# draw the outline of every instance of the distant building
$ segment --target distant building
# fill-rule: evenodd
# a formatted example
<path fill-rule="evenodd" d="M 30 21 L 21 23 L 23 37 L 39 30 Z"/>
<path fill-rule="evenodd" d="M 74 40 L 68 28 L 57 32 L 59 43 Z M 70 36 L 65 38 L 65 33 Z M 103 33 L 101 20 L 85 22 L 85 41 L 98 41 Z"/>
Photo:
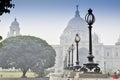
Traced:
<path fill-rule="evenodd" d="M 64 64 L 66 60 L 66 55 L 68 55 L 68 51 L 67 53 L 68 48 L 72 45 L 70 44 L 74 44 L 75 48 L 74 53 L 74 65 L 77 65 L 75 64 L 76 60 L 76 45 L 74 39 L 75 39 L 75 35 L 78 33 L 81 39 L 81 41 L 79 43 L 79 57 L 80 65 L 82 66 L 83 64 L 88 62 L 88 61 L 87 57 L 89 52 L 88 53 L 89 47 L 88 49 L 89 45 L 89 39 L 88 26 L 84 20 L 84 19 L 81 18 L 79 13 L 78 6 L 76 8 L 75 16 L 69 21 L 67 26 L 64 30 L 61 36 L 60 37 L 60 45 L 52 45 L 56 52 L 56 59 L 55 70 L 56 72 L 63 71 L 63 70 L 66 65 L 67 64 Z M 120 70 L 120 37 L 118 40 L 115 45 L 103 45 L 103 44 L 99 42 L 99 38 L 97 34 L 95 32 L 92 36 L 93 40 L 93 55 L 95 56 L 94 61 L 94 62 L 99 63 L 99 67 L 101 67 L 102 71 L 105 72 L 113 72 L 119 70 Z"/>
<path fill-rule="evenodd" d="M 20 35 L 20 31 L 19 22 L 18 24 L 16 17 L 13 22 L 12 22 L 10 27 L 10 31 L 9 31 L 7 36 L 9 37 L 16 36 Z"/>

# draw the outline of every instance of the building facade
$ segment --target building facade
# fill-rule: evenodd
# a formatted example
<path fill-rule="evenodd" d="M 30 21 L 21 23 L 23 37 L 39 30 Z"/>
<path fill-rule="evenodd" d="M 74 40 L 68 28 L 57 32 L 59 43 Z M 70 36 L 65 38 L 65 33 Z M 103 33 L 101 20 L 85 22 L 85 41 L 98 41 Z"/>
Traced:
<path fill-rule="evenodd" d="M 58 72 L 63 71 L 65 66 L 67 65 L 65 64 L 67 64 L 65 60 L 68 58 L 68 49 L 73 43 L 75 47 L 74 52 L 74 65 L 77 65 L 75 64 L 76 60 L 76 44 L 74 40 L 75 39 L 75 35 L 78 34 L 79 34 L 81 41 L 80 39 L 79 46 L 79 61 L 81 66 L 85 63 L 89 62 L 88 61 L 87 57 L 88 55 L 89 47 L 88 49 L 89 45 L 89 39 L 88 26 L 85 21 L 86 20 L 82 19 L 79 13 L 78 6 L 76 6 L 76 9 L 74 17 L 69 21 L 67 26 L 64 30 L 60 37 L 60 45 L 52 45 L 56 52 L 56 58 L 55 71 Z M 102 72 L 112 72 L 116 71 L 120 69 L 120 37 L 118 40 L 115 45 L 103 45 L 103 44 L 99 42 L 99 38 L 97 34 L 95 33 L 92 34 L 93 48 L 93 55 L 95 56 L 94 61 L 95 63 L 99 63 L 99 67 L 101 68 Z"/>

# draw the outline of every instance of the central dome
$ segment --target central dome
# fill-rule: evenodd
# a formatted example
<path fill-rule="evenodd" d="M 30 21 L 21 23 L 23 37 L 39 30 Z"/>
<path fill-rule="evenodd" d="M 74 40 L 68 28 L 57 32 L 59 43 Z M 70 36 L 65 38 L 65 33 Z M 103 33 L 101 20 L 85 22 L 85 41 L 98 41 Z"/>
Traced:
<path fill-rule="evenodd" d="M 87 30 L 87 25 L 85 21 L 80 17 L 75 17 L 71 19 L 68 23 L 67 27 L 66 27 L 65 31 L 72 30 L 70 29 L 75 30 L 87 31 L 88 29 Z"/>
<path fill-rule="evenodd" d="M 63 32 L 60 38 L 60 44 L 67 44 L 65 45 L 72 43 L 73 43 L 76 33 L 77 35 L 78 33 L 81 38 L 81 42 L 88 42 L 88 26 L 84 19 L 81 18 L 79 14 L 78 5 L 76 7 L 77 10 L 75 12 L 75 16 L 69 21 L 67 26 Z"/>
<path fill-rule="evenodd" d="M 72 30 L 70 29 L 75 30 L 87 31 L 88 29 L 87 30 L 87 25 L 84 19 L 81 18 L 79 14 L 78 5 L 76 7 L 77 10 L 76 10 L 74 18 L 73 18 L 69 21 L 67 26 L 65 30 L 65 31 Z"/>

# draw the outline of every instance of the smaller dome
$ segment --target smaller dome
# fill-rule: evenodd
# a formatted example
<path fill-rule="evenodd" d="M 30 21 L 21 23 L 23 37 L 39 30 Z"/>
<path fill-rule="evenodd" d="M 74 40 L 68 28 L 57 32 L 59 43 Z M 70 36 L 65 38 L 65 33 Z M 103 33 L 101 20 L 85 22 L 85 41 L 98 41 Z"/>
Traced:
<path fill-rule="evenodd" d="M 12 25 L 19 26 L 19 22 L 18 24 L 16 17 L 12 23 L 11 22 L 11 27 Z"/>
<path fill-rule="evenodd" d="M 8 33 L 8 37 L 20 35 L 20 29 L 19 24 L 16 19 L 16 17 L 12 23 L 11 23 L 10 27 L 10 31 Z"/>
<path fill-rule="evenodd" d="M 15 30 L 19 30 L 20 29 L 19 26 L 19 22 L 18 24 L 16 17 L 13 22 L 11 24 L 10 29 Z"/>

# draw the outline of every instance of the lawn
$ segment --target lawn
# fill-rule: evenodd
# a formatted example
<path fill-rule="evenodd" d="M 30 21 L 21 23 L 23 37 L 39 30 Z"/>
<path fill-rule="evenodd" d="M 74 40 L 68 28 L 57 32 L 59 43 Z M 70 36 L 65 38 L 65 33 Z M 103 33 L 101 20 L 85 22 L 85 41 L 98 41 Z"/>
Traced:
<path fill-rule="evenodd" d="M 22 76 L 22 72 L 18 72 L 10 71 L 12 72 L 5 71 L 4 72 L 0 72 L 0 78 L 18 78 Z M 26 76 L 29 77 L 36 77 L 38 75 L 32 72 L 27 72 Z"/>

